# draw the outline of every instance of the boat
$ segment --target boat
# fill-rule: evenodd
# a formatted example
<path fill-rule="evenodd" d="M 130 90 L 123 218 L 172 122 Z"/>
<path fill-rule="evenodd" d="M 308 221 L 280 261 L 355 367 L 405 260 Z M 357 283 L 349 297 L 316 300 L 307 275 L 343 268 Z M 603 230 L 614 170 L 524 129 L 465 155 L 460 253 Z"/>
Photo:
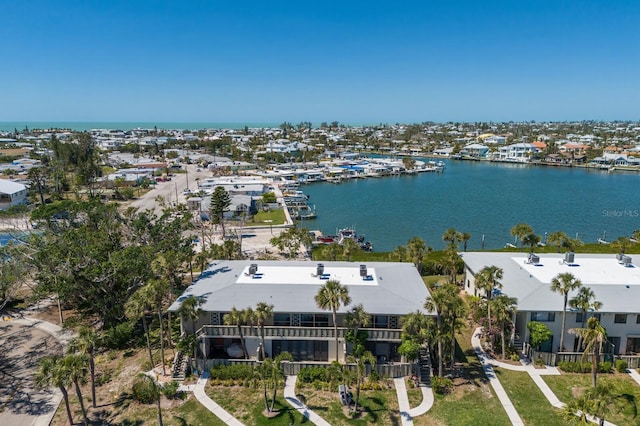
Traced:
<path fill-rule="evenodd" d="M 320 244 L 327 244 L 336 243 L 340 245 L 344 244 L 346 240 L 354 240 L 361 250 L 370 252 L 373 251 L 373 243 L 365 240 L 365 235 L 357 235 L 354 228 L 350 227 L 351 228 L 342 228 L 337 230 L 336 235 L 325 235 L 320 232 L 316 233 L 316 241 Z"/>

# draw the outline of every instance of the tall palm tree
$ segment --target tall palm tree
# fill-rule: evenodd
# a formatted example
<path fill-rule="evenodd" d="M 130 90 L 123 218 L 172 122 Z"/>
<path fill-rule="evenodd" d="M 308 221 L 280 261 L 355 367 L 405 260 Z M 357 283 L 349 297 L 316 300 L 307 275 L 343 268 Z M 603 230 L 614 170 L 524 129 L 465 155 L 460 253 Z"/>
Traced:
<path fill-rule="evenodd" d="M 466 232 L 462 232 L 460 235 L 460 239 L 463 243 L 463 251 L 466 252 L 467 250 L 467 244 L 471 237 L 471 234 Z"/>
<path fill-rule="evenodd" d="M 439 287 L 434 288 L 430 290 L 431 295 L 426 300 L 424 306 L 427 311 L 436 313 L 436 337 L 438 356 L 438 373 L 439 377 L 444 377 L 444 341 L 449 331 L 443 321 L 443 317 L 447 312 L 447 307 L 451 304 L 452 292 L 447 288 L 452 285 L 444 285 Z"/>
<path fill-rule="evenodd" d="M 97 332 L 91 327 L 84 326 L 79 328 L 77 337 L 73 338 L 68 345 L 68 353 L 75 353 L 86 354 L 88 357 L 92 397 L 92 404 L 93 408 L 96 408 L 97 400 L 96 402 L 95 379 L 95 360 L 94 358 L 95 352 L 99 346 L 100 338 Z"/>
<path fill-rule="evenodd" d="M 245 340 L 242 329 L 242 325 L 244 324 L 246 316 L 245 315 L 245 311 L 236 309 L 235 305 L 230 312 L 224 315 L 224 321 L 223 319 L 225 325 L 235 325 L 237 326 L 243 352 L 243 358 L 248 359 L 248 353 Z"/>
<path fill-rule="evenodd" d="M 169 282 L 161 278 L 150 280 L 148 284 L 150 297 L 152 297 L 152 302 L 157 314 L 160 331 L 159 335 L 162 369 L 163 375 L 166 375 L 165 364 L 166 366 L 165 357 L 165 350 L 164 343 L 165 337 L 163 316 L 164 308 L 164 303 L 169 291 Z"/>
<path fill-rule="evenodd" d="M 502 289 L 502 284 L 498 281 L 503 278 L 503 269 L 493 265 L 491 266 L 487 266 L 481 269 L 476 276 L 475 281 L 475 287 L 483 291 L 487 300 L 488 317 L 487 315 L 489 329 L 491 329 L 492 324 L 491 309 L 491 300 L 493 295 L 494 289 Z"/>
<path fill-rule="evenodd" d="M 125 305 L 125 313 L 128 318 L 138 320 L 142 319 L 144 333 L 145 333 L 148 352 L 150 359 L 152 369 L 155 365 L 155 364 L 151 348 L 150 335 L 146 317 L 151 305 L 151 296 L 149 291 L 149 287 L 144 286 L 138 289 L 128 300 Z"/>
<path fill-rule="evenodd" d="M 457 247 L 460 235 L 459 231 L 458 233 L 454 228 L 449 228 L 443 233 L 442 237 L 442 241 L 445 242 L 449 243 L 449 245 Z"/>
<path fill-rule="evenodd" d="M 582 314 L 582 322 L 581 327 L 585 329 L 585 324 L 587 320 L 587 315 L 588 311 L 592 310 L 596 311 L 602 308 L 602 302 L 595 300 L 595 293 L 588 287 L 581 287 L 578 292 L 576 296 L 569 300 L 569 305 L 571 308 L 580 310 Z M 581 338 L 579 338 L 578 348 L 582 348 Z"/>
<path fill-rule="evenodd" d="M 86 383 L 86 376 L 88 372 L 89 357 L 85 354 L 76 353 L 78 354 L 69 354 L 62 359 L 62 367 L 64 371 L 68 376 L 70 381 L 74 384 L 75 390 L 81 409 L 85 426 L 89 424 L 89 423 L 83 397 L 80 386 L 81 385 Z"/>
<path fill-rule="evenodd" d="M 184 321 L 190 320 L 192 332 L 195 337 L 196 334 L 196 320 L 199 318 L 201 310 L 200 306 L 201 306 L 203 302 L 202 298 L 192 295 L 183 300 L 178 310 L 178 314 L 182 319 Z M 197 357 L 197 343 L 194 348 L 194 352 L 193 357 L 194 361 Z"/>
<path fill-rule="evenodd" d="M 322 255 L 327 257 L 328 258 L 333 261 L 337 261 L 337 257 L 342 251 L 342 247 L 336 242 L 332 242 L 332 243 L 325 245 L 322 249 Z"/>
<path fill-rule="evenodd" d="M 533 233 L 529 234 L 528 234 L 522 238 L 521 242 L 522 244 L 530 247 L 530 253 L 533 253 L 535 248 L 537 245 L 541 240 L 541 238 L 537 235 Z"/>
<path fill-rule="evenodd" d="M 568 293 L 581 287 L 582 285 L 581 281 L 573 276 L 573 274 L 567 272 L 565 273 L 561 273 L 552 279 L 550 288 L 552 292 L 560 293 L 563 297 L 562 327 L 561 332 L 559 351 L 564 351 L 564 339 L 566 319 L 566 310 L 568 302 Z"/>
<path fill-rule="evenodd" d="M 515 308 L 516 310 L 517 299 L 508 296 L 504 294 L 499 294 L 493 301 L 494 313 L 498 327 L 500 328 L 502 345 L 501 343 L 502 354 L 501 352 L 502 359 L 506 359 L 506 334 L 505 332 L 508 327 L 513 327 L 512 319 Z"/>
<path fill-rule="evenodd" d="M 335 358 L 337 362 L 339 359 L 339 345 L 337 321 L 337 310 L 342 306 L 348 306 L 351 302 L 348 289 L 345 285 L 344 287 L 338 280 L 329 280 L 320 288 L 314 298 L 317 306 L 322 310 L 331 310 L 334 329 L 335 341 Z"/>
<path fill-rule="evenodd" d="M 357 357 L 351 357 L 350 361 L 354 362 L 356 365 L 356 394 L 353 411 L 357 413 L 361 390 L 361 386 L 364 378 L 365 366 L 367 363 L 371 365 L 372 369 L 375 365 L 376 359 L 370 351 L 365 351 Z"/>
<path fill-rule="evenodd" d="M 411 260 L 416 266 L 420 274 L 422 274 L 422 266 L 423 260 L 425 255 L 432 251 L 431 247 L 428 247 L 425 242 L 421 238 L 417 237 L 413 237 L 408 241 L 407 245 L 407 249 L 408 255 Z"/>
<path fill-rule="evenodd" d="M 351 308 L 347 313 L 345 317 L 345 325 L 353 330 L 354 345 L 358 345 L 358 333 L 360 328 L 368 327 L 371 323 L 371 316 L 364 308 L 362 304 L 358 304 Z M 357 352 L 361 349 L 363 350 L 364 348 L 358 348 L 354 346 L 354 352 Z"/>
<path fill-rule="evenodd" d="M 455 365 L 456 332 L 457 333 L 467 324 L 463 320 L 467 313 L 467 306 L 459 293 L 457 286 L 450 286 L 450 302 L 447 308 L 447 315 L 449 323 L 448 327 L 450 330 L 451 337 L 450 348 L 450 353 L 451 369 L 453 369 Z"/>
<path fill-rule="evenodd" d="M 273 311 L 274 305 L 270 305 L 264 302 L 259 302 L 253 312 L 253 318 L 258 326 L 260 327 L 261 343 L 261 353 L 263 361 L 266 357 L 265 346 L 265 341 L 264 330 L 265 322 L 273 316 Z"/>
<path fill-rule="evenodd" d="M 558 253 L 560 252 L 560 248 L 566 244 L 570 239 L 566 233 L 561 231 L 557 231 L 553 232 L 548 235 L 546 243 L 555 245 Z"/>
<path fill-rule="evenodd" d="M 569 333 L 581 336 L 585 346 L 583 356 L 592 355 L 592 385 L 595 387 L 597 383 L 598 366 L 601 346 L 606 340 L 607 333 L 605 328 L 601 326 L 597 318 L 592 317 L 587 320 L 587 328 L 577 328 L 569 329 Z"/>
<path fill-rule="evenodd" d="M 510 231 L 510 234 L 518 239 L 520 239 L 520 245 L 522 248 L 523 242 L 523 238 L 528 235 L 534 233 L 533 228 L 529 225 L 525 223 L 520 223 L 512 227 Z"/>
<path fill-rule="evenodd" d="M 406 246 L 400 245 L 396 247 L 396 249 L 391 253 L 390 254 L 390 258 L 399 262 L 403 262 L 407 257 L 407 250 Z"/>
<path fill-rule="evenodd" d="M 356 243 L 356 241 L 350 238 L 346 238 L 348 239 L 345 239 L 342 245 L 343 254 L 345 255 L 347 261 L 350 261 L 351 255 L 355 252 L 359 250 L 360 250 L 360 246 Z"/>
<path fill-rule="evenodd" d="M 69 376 L 62 366 L 62 357 L 59 355 L 53 355 L 42 358 L 39 363 L 34 379 L 36 388 L 43 389 L 51 386 L 55 386 L 61 391 L 65 404 L 66 412 L 68 417 L 69 425 L 73 426 L 74 422 L 69 402 L 68 392 L 67 388 L 71 382 Z"/>

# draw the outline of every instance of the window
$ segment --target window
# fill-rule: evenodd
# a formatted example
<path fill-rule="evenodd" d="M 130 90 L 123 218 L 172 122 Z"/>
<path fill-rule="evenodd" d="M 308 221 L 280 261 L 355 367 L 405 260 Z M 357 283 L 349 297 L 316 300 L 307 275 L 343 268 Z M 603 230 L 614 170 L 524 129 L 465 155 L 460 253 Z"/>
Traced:
<path fill-rule="evenodd" d="M 289 326 L 290 324 L 290 314 L 289 314 L 278 313 L 274 315 L 274 325 L 277 326 Z"/>
<path fill-rule="evenodd" d="M 636 319 L 636 324 L 640 324 L 640 314 L 637 314 Z"/>
<path fill-rule="evenodd" d="M 273 340 L 272 345 L 273 355 L 276 356 L 284 351 L 291 353 L 295 361 L 328 361 L 328 341 L 296 340 Z"/>
<path fill-rule="evenodd" d="M 388 328 L 389 319 L 388 316 L 382 315 L 374 315 L 373 318 L 372 324 L 374 328 Z"/>
<path fill-rule="evenodd" d="M 314 325 L 314 315 L 312 314 L 301 314 L 301 321 L 300 325 L 304 327 L 313 327 Z"/>
<path fill-rule="evenodd" d="M 581 324 L 583 320 L 583 314 L 582 312 L 578 312 L 577 314 L 576 312 L 576 323 L 580 323 Z"/>
<path fill-rule="evenodd" d="M 315 326 L 318 327 L 328 327 L 329 325 L 329 315 L 327 314 L 315 314 Z"/>
<path fill-rule="evenodd" d="M 531 312 L 531 321 L 546 322 L 554 322 L 555 320 L 555 312 Z"/>
<path fill-rule="evenodd" d="M 626 323 L 627 321 L 627 314 L 615 314 L 614 321 L 614 323 Z"/>

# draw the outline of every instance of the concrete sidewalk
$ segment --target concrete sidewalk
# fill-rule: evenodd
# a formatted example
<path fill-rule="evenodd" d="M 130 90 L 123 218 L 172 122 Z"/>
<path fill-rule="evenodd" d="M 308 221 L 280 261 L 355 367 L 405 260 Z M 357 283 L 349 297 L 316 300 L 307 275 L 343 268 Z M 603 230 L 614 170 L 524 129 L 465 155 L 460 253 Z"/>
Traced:
<path fill-rule="evenodd" d="M 286 402 L 298 411 L 307 419 L 315 425 L 324 426 L 330 426 L 330 424 L 316 413 L 311 410 L 296 397 L 295 388 L 297 381 L 297 376 L 287 376 L 285 382 L 284 394 Z"/>
<path fill-rule="evenodd" d="M 235 426 L 244 426 L 243 424 L 216 403 L 205 393 L 205 389 L 208 379 L 209 373 L 203 373 L 198 380 L 195 386 L 191 387 L 196 398 L 200 403 L 220 419 L 228 425 Z"/>
<path fill-rule="evenodd" d="M 640 375 L 636 369 L 627 369 L 626 371 L 631 377 L 634 381 L 640 385 Z"/>
<path fill-rule="evenodd" d="M 406 387 L 406 383 L 404 377 L 394 378 L 394 383 L 398 400 L 402 424 L 408 426 L 413 424 L 413 418 L 425 414 L 432 408 L 434 401 L 434 394 L 431 387 L 422 385 L 420 387 L 423 397 L 422 402 L 417 407 L 411 408 L 408 399 L 408 395 Z"/>

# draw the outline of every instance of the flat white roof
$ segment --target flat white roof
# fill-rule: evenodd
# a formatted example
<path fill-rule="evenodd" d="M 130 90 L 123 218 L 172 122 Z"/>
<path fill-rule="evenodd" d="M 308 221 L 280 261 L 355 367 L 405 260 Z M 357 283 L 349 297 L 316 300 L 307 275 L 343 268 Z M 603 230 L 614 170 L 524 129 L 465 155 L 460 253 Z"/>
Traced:
<path fill-rule="evenodd" d="M 315 266 L 309 266 L 294 268 L 283 266 L 260 266 L 257 274 L 253 275 L 249 273 L 250 266 L 245 267 L 243 273 L 237 277 L 236 283 L 241 284 L 257 284 L 266 285 L 270 284 L 299 285 L 323 285 L 325 281 L 334 280 L 338 280 L 342 285 L 353 286 L 377 286 L 378 282 L 374 268 L 367 268 L 367 277 L 365 280 L 359 273 L 359 268 L 356 264 L 355 267 L 343 267 L 329 266 L 324 268 L 324 273 L 320 276 L 316 275 L 317 270 Z"/>
<path fill-rule="evenodd" d="M 626 285 L 640 285 L 640 269 L 634 265 L 626 266 L 620 265 L 615 257 L 599 258 L 587 258 L 577 255 L 573 263 L 569 264 L 565 263 L 562 259 L 541 257 L 539 264 L 531 264 L 527 263 L 527 257 L 513 257 L 511 258 L 515 263 L 520 265 L 530 274 L 538 280 L 544 283 L 550 283 L 558 274 L 568 272 L 581 281 L 583 285 L 618 285 L 622 283 Z"/>

